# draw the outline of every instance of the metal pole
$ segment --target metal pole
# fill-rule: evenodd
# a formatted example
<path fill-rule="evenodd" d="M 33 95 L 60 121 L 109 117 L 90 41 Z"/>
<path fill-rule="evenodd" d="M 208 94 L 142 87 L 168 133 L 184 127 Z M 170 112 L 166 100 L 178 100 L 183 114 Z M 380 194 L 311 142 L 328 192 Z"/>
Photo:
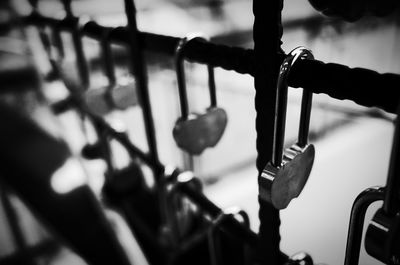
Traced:
<path fill-rule="evenodd" d="M 130 61 L 130 67 L 131 73 L 135 76 L 138 86 L 139 96 L 143 113 L 146 132 L 150 155 L 152 156 L 154 160 L 158 160 L 158 152 L 155 134 L 154 123 L 148 89 L 148 83 L 145 63 L 143 53 L 144 49 L 139 41 L 139 32 L 137 28 L 136 15 L 136 8 L 133 0 L 124 0 L 125 4 L 125 10 L 128 22 L 128 45 L 130 53 L 132 57 Z M 155 172 L 156 180 L 160 177 L 160 172 Z"/>
<path fill-rule="evenodd" d="M 255 99 L 255 108 L 257 113 L 256 120 L 256 127 L 257 135 L 256 146 L 258 154 L 257 161 L 257 168 L 260 175 L 264 167 L 271 158 L 272 152 L 273 126 L 275 108 L 276 88 L 279 66 L 282 60 L 280 58 L 282 29 L 281 18 L 281 11 L 283 7 L 283 0 L 253 0 L 253 12 L 255 17 L 253 30 L 254 46 L 254 83 L 256 92 Z M 279 230 L 280 222 L 279 211 L 275 209 L 272 205 L 262 200 L 259 195 L 259 201 L 260 207 L 259 212 L 260 224 L 259 237 L 258 256 L 260 264 L 282 264 L 285 257 L 281 254 L 279 246 L 280 242 L 280 237 Z"/>

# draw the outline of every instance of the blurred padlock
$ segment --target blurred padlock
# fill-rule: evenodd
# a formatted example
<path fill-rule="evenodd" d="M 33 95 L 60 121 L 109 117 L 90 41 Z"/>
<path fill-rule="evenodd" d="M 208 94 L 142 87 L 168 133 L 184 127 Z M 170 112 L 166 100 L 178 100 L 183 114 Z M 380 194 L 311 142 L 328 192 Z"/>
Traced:
<path fill-rule="evenodd" d="M 215 146 L 221 138 L 225 130 L 227 123 L 227 115 L 224 109 L 217 107 L 216 90 L 214 76 L 214 70 L 212 66 L 208 65 L 208 66 L 210 101 L 211 102 L 210 107 L 207 108 L 205 113 L 200 114 L 194 113 L 189 113 L 184 68 L 184 49 L 191 40 L 195 39 L 206 40 L 199 36 L 193 35 L 182 39 L 177 46 L 175 57 L 181 112 L 181 116 L 176 122 L 173 132 L 173 136 L 178 146 L 189 154 L 198 155 L 202 153 L 206 148 Z"/>
<path fill-rule="evenodd" d="M 200 212 L 193 202 L 184 196 L 180 190 L 181 186 L 185 186 L 200 193 L 202 190 L 202 184 L 200 180 L 194 177 L 193 173 L 189 171 L 182 172 L 179 170 L 169 166 L 165 168 L 164 176 L 167 183 L 166 188 L 165 198 L 163 202 L 163 207 L 165 210 L 166 223 L 163 228 L 163 231 L 168 239 L 169 243 L 176 247 L 193 231 Z"/>
<path fill-rule="evenodd" d="M 110 40 L 110 35 L 112 34 L 112 30 L 106 30 L 101 39 L 101 55 L 104 66 L 104 73 L 108 80 L 108 85 L 103 87 L 88 90 L 85 94 L 85 101 L 89 109 L 94 113 L 101 116 L 106 114 L 116 109 L 121 110 L 125 110 L 130 107 L 138 105 L 138 99 L 136 91 L 136 85 L 135 80 L 132 76 L 127 74 L 117 78 L 116 75 Z M 96 22 L 89 22 L 84 26 L 89 25 Z"/>
<path fill-rule="evenodd" d="M 385 212 L 383 208 L 382 208 L 377 211 L 369 225 L 366 233 L 365 240 L 365 247 L 368 254 L 374 257 L 382 262 L 386 264 L 391 264 L 396 265 L 400 264 L 400 212 L 393 216 L 388 216 Z"/>
<path fill-rule="evenodd" d="M 382 208 L 378 210 L 369 224 L 365 237 L 365 248 L 368 254 L 386 264 L 400 264 L 400 165 L 399 161 L 400 157 L 400 108 L 398 108 L 397 117 L 390 159 L 389 168 L 385 190 L 384 202 Z"/>
<path fill-rule="evenodd" d="M 313 145 L 308 143 L 308 135 L 310 118 L 312 101 L 312 93 L 305 90 L 303 90 L 298 138 L 298 142 L 283 152 L 285 131 L 288 85 L 287 80 L 291 68 L 296 61 L 302 59 L 313 59 L 312 53 L 308 50 L 302 47 L 298 47 L 291 52 L 285 59 L 281 66 L 277 84 L 273 147 L 272 159 L 266 166 L 261 174 L 260 185 L 260 195 L 262 199 L 271 203 L 275 208 L 280 209 L 286 208 L 292 199 L 298 197 L 302 190 L 310 174 L 314 162 L 315 150 Z"/>
<path fill-rule="evenodd" d="M 250 220 L 246 212 L 236 207 L 226 208 L 223 212 L 222 211 L 216 219 L 212 221 L 211 225 L 208 231 L 208 243 L 210 259 L 210 264 L 215 265 L 224 264 L 222 255 L 221 246 L 220 234 L 218 231 L 220 224 L 224 222 L 226 219 L 239 217 L 242 224 L 248 229 L 250 229 Z M 249 254 L 247 250 L 245 244 L 243 250 L 244 265 L 250 264 L 250 260 L 248 254 Z"/>
<path fill-rule="evenodd" d="M 122 169 L 114 170 L 114 172 L 110 172 L 112 176 L 108 176 L 104 187 L 104 191 L 109 197 L 114 199 L 121 198 L 125 197 L 134 193 L 145 187 L 144 183 L 144 175 L 139 162 L 134 159 L 128 166 Z"/>

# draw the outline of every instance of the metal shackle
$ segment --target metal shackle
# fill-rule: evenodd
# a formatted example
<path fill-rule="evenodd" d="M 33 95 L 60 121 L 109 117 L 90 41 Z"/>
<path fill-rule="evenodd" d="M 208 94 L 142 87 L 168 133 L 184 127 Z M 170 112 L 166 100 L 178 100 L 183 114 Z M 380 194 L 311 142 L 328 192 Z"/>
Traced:
<path fill-rule="evenodd" d="M 184 120 L 187 120 L 189 116 L 189 112 L 186 86 L 184 66 L 184 57 L 185 49 L 190 42 L 195 39 L 204 41 L 208 40 L 206 38 L 198 34 L 190 34 L 180 40 L 175 51 L 175 60 L 177 77 L 177 81 L 179 93 L 181 111 L 181 115 Z M 216 107 L 217 105 L 216 92 L 216 88 L 214 74 L 214 67 L 210 65 L 207 65 L 208 73 L 208 81 L 210 96 L 210 107 Z"/>
<path fill-rule="evenodd" d="M 90 86 L 89 68 L 88 67 L 83 44 L 82 36 L 82 30 L 83 26 L 88 19 L 88 18 L 82 19 L 82 17 L 78 17 L 73 14 L 72 7 L 72 0 L 61 0 L 65 11 L 65 16 L 64 20 L 68 21 L 68 23 L 72 23 L 72 27 L 70 32 L 72 40 L 72 46 L 75 56 L 77 71 L 79 78 L 79 85 L 82 90 L 81 92 L 88 90 Z"/>
<path fill-rule="evenodd" d="M 114 67 L 112 51 L 110 40 L 110 36 L 114 30 L 110 29 L 106 29 L 108 30 L 105 30 L 100 39 L 101 57 L 102 60 L 104 73 L 107 78 L 108 84 L 108 91 L 112 90 L 112 87 L 116 85 L 116 80 L 115 67 Z"/>
<path fill-rule="evenodd" d="M 61 20 L 53 26 L 51 28 L 50 38 L 54 45 L 54 47 L 52 47 L 52 58 L 50 59 L 57 60 L 63 60 L 65 57 L 65 48 L 63 43 L 61 29 L 64 22 L 64 20 Z"/>
<path fill-rule="evenodd" d="M 300 46 L 291 51 L 284 60 L 280 68 L 277 84 L 276 101 L 275 112 L 273 142 L 272 165 L 276 167 L 280 167 L 283 159 L 285 132 L 288 90 L 288 78 L 291 68 L 298 60 L 309 59 L 315 59 L 311 51 L 305 48 Z M 299 127 L 298 140 L 297 144 L 301 147 L 303 147 L 307 144 L 311 111 L 312 99 L 312 92 L 303 89 Z"/>

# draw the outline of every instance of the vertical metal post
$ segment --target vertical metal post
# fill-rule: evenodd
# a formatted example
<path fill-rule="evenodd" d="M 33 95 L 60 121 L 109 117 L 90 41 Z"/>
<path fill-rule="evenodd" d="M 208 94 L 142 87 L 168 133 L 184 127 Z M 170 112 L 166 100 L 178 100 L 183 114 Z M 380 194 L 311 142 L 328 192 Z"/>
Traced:
<path fill-rule="evenodd" d="M 136 79 L 137 83 L 138 93 L 142 109 L 149 150 L 149 155 L 155 164 L 159 164 L 158 152 L 151 106 L 149 95 L 146 67 L 143 54 L 143 49 L 140 44 L 139 37 L 139 33 L 136 20 L 136 9 L 134 0 L 124 0 L 128 26 L 128 36 L 129 38 L 128 45 L 131 57 L 130 62 L 130 70 Z M 165 180 L 163 177 L 163 167 L 152 167 L 153 171 L 158 193 L 159 207 L 161 219 L 161 223 L 169 228 L 169 221 L 168 223 L 170 212 L 167 203 L 167 193 L 165 187 Z"/>
<path fill-rule="evenodd" d="M 79 19 L 73 15 L 71 4 L 71 0 L 62 0 L 63 5 L 66 12 L 66 19 L 72 21 L 73 25 L 72 31 L 71 31 L 74 50 L 76 57 L 76 62 L 79 72 L 79 76 L 83 90 L 87 90 L 90 86 L 89 75 L 89 71 L 84 53 L 84 50 L 79 25 Z"/>
<path fill-rule="evenodd" d="M 281 19 L 281 11 L 283 7 L 283 0 L 253 0 L 254 26 L 253 30 L 255 61 L 255 68 L 254 83 L 256 92 L 255 99 L 255 108 L 257 113 L 256 120 L 256 127 L 257 135 L 256 146 L 258 154 L 257 161 L 257 168 L 260 175 L 264 167 L 271 158 L 272 152 L 273 126 L 275 106 L 276 88 L 277 79 L 279 71 L 280 60 L 282 28 Z M 259 202 L 260 206 L 259 213 L 260 222 L 259 237 L 259 245 L 258 252 L 259 264 L 278 264 L 282 263 L 279 245 L 280 241 L 279 227 L 280 223 L 279 211 L 275 209 L 272 205 L 262 200 L 259 195 Z"/>
<path fill-rule="evenodd" d="M 125 10 L 128 22 L 129 50 L 131 55 L 130 66 L 130 70 L 135 77 L 137 82 L 140 101 L 143 112 L 145 126 L 150 156 L 158 163 L 158 154 L 155 134 L 154 123 L 152 115 L 152 111 L 149 97 L 147 76 L 142 47 L 140 46 L 139 37 L 139 33 L 136 20 L 136 8 L 133 0 L 124 0 L 125 4 Z M 156 178 L 159 178 L 160 172 L 155 172 Z"/>

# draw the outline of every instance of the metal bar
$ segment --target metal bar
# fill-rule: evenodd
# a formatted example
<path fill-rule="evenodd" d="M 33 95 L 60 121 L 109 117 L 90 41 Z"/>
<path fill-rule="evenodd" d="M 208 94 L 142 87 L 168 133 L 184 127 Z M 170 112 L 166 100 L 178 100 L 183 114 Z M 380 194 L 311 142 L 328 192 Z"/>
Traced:
<path fill-rule="evenodd" d="M 353 204 L 350 218 L 346 249 L 345 260 L 344 265 L 358 265 L 361 245 L 363 228 L 365 215 L 368 208 L 373 202 L 384 199 L 384 188 L 369 188 L 358 195 Z"/>
<path fill-rule="evenodd" d="M 258 155 L 256 163 L 260 178 L 263 169 L 272 156 L 274 119 L 275 109 L 276 88 L 279 70 L 282 59 L 279 55 L 282 35 L 281 12 L 283 5 L 283 0 L 273 0 L 269 1 L 261 0 L 253 0 L 254 25 L 253 30 L 255 62 L 254 63 L 254 84 L 256 92 L 255 99 L 255 107 L 257 114 L 255 123 L 257 135 L 256 146 Z M 279 246 L 280 242 L 280 235 L 279 233 L 280 221 L 279 211 L 274 208 L 271 204 L 262 200 L 259 195 L 259 214 L 260 224 L 259 235 L 258 258 L 260 264 L 282 264 L 283 262 Z"/>
<path fill-rule="evenodd" d="M 303 60 L 294 66 L 289 77 L 289 85 L 293 87 L 301 87 L 314 93 L 322 93 L 341 100 L 347 99 L 367 107 L 378 107 L 390 113 L 396 113 L 400 97 L 400 91 L 396 88 L 400 81 L 400 75 L 396 74 L 388 73 L 381 74 L 368 69 L 358 68 L 350 68 L 344 65 L 330 63 L 326 63 L 316 60 Z M 193 40 L 188 46 L 185 53 L 186 59 L 200 63 L 208 64 L 215 67 L 221 67 L 227 70 L 232 70 L 242 74 L 246 74 L 255 75 L 255 53 L 253 50 Z M 173 56 L 178 41 L 178 37 L 167 36 L 144 32 L 138 32 L 138 40 L 142 48 L 151 52 L 157 52 Z M 60 20 L 33 14 L 24 19 L 26 24 L 42 25 L 56 25 Z M 100 39 L 103 33 L 107 28 L 91 22 L 90 26 L 85 27 L 82 34 L 90 38 Z M 115 30 L 110 38 L 112 42 L 126 45 L 128 41 L 128 35 L 125 27 L 120 27 Z M 71 26 L 71 22 L 66 21 L 60 26 L 65 30 L 69 30 Z M 284 58 L 285 54 L 277 54 L 280 64 Z M 268 57 L 267 60 L 272 59 Z"/>
<path fill-rule="evenodd" d="M 151 105 L 149 96 L 147 75 L 146 70 L 146 65 L 144 61 L 143 54 L 144 49 L 142 44 L 139 40 L 139 36 L 140 34 L 137 28 L 136 17 L 136 8 L 133 0 L 125 0 L 125 10 L 128 22 L 127 33 L 127 39 L 130 53 L 132 57 L 130 61 L 130 70 L 135 77 L 137 82 L 140 101 L 143 111 L 144 121 L 146 132 L 150 155 L 152 156 L 154 160 L 158 160 L 158 152 L 153 119 Z M 155 172 L 156 181 L 159 182 L 160 172 Z"/>

